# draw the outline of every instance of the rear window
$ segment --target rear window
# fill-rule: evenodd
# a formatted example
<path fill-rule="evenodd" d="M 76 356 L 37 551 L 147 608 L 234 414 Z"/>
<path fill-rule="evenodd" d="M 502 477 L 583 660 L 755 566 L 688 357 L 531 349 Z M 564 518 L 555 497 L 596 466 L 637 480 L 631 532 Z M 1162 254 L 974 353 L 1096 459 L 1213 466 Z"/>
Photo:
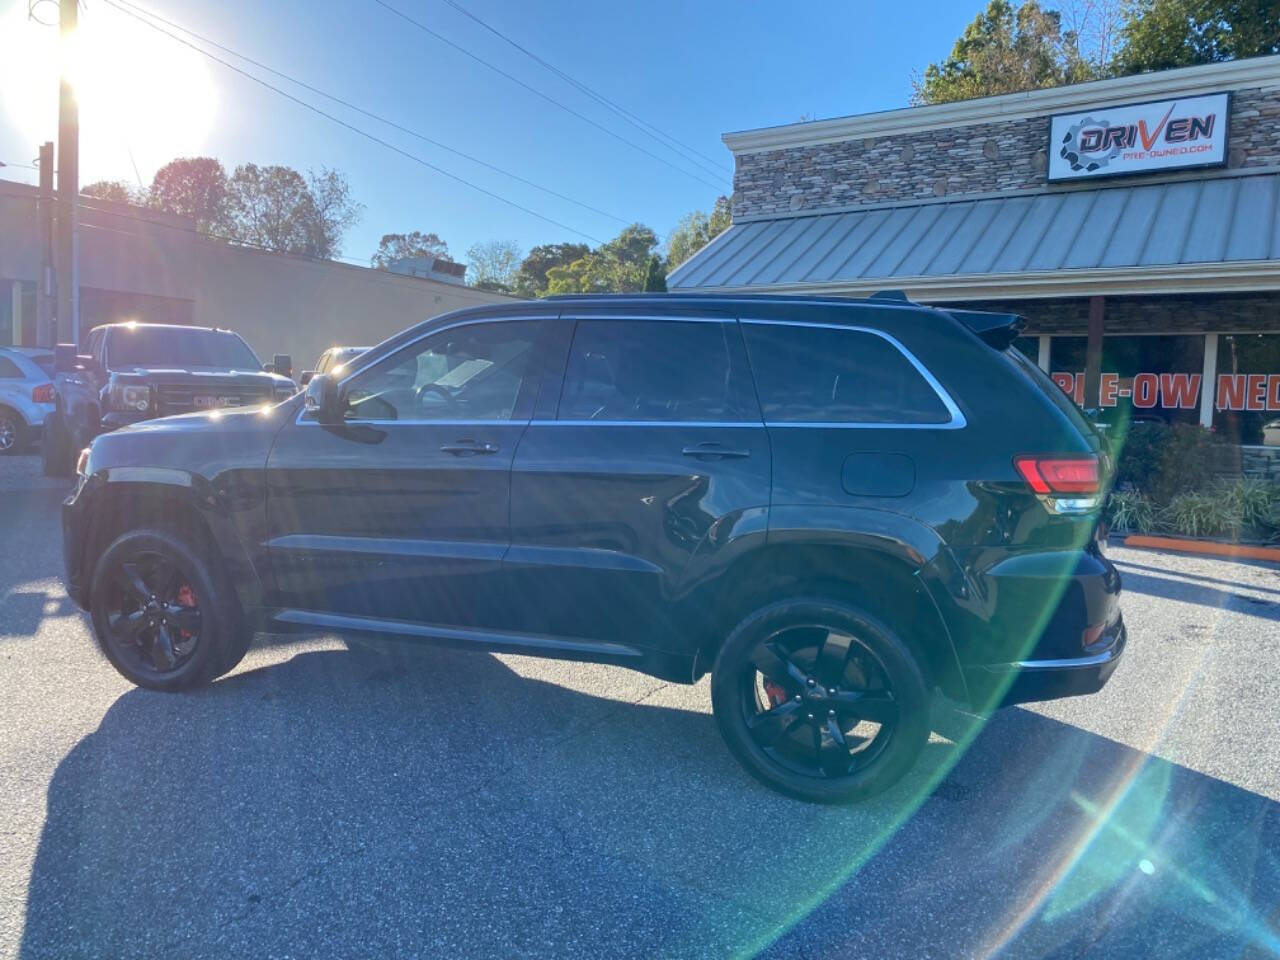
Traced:
<path fill-rule="evenodd" d="M 951 421 L 950 413 L 935 390 L 897 347 L 881 336 L 862 331 L 830 327 L 745 323 L 743 330 L 765 420 L 779 422 L 915 424 L 943 424 Z"/>
<path fill-rule="evenodd" d="M 246 343 L 236 333 L 203 329 L 163 328 L 140 326 L 136 328 L 113 327 L 107 344 L 106 365 L 112 368 L 143 367 L 206 367 L 222 369 L 261 370 L 262 364 Z"/>
<path fill-rule="evenodd" d="M 697 421 L 738 421 L 746 418 L 732 386 L 731 357 L 726 338 L 732 328 L 720 322 L 625 320 L 584 320 L 577 323 L 557 418 L 563 420 L 684 422 Z"/>
<path fill-rule="evenodd" d="M 1013 345 L 1001 352 L 1009 362 L 1032 381 L 1085 437 L 1097 435 L 1095 427 L 1072 400 L 1041 368 Z"/>
<path fill-rule="evenodd" d="M 46 375 L 52 377 L 54 372 L 54 359 L 52 354 L 36 354 L 29 357 Z"/>

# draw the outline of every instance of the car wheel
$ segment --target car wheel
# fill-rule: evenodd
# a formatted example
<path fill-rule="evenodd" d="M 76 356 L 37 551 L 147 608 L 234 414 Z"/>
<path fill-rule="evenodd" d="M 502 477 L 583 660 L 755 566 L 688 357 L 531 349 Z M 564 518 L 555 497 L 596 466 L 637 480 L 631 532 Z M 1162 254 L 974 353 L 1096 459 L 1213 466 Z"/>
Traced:
<path fill-rule="evenodd" d="M 847 803 L 865 799 L 890 787 L 910 769 L 928 738 L 931 695 L 925 675 L 908 645 L 884 623 L 851 605 L 827 598 L 782 600 L 759 609 L 739 623 L 719 651 L 713 669 L 711 686 L 714 716 L 729 749 L 752 775 L 772 788 L 803 800 L 826 803 Z"/>
<path fill-rule="evenodd" d="M 20 415 L 8 408 L 0 407 L 0 455 L 10 455 L 16 453 L 25 448 L 26 442 L 26 425 Z"/>
<path fill-rule="evenodd" d="M 218 564 L 210 562 L 189 534 L 165 529 L 143 529 L 122 534 L 105 551 L 94 568 L 90 591 L 90 610 L 96 634 L 103 651 L 119 672 L 136 685 L 159 691 L 176 691 L 201 686 L 233 668 L 243 657 L 252 638 L 231 587 Z"/>
<path fill-rule="evenodd" d="M 42 467 L 44 476 L 67 476 L 72 472 L 71 453 L 71 439 L 63 417 L 58 412 L 52 412 L 46 415 L 43 438 L 41 443 Z"/>

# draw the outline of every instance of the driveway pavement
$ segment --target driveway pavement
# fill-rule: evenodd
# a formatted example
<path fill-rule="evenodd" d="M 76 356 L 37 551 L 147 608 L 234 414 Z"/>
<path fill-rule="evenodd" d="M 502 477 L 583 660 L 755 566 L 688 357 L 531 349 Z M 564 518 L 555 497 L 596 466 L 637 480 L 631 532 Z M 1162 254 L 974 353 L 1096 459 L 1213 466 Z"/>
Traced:
<path fill-rule="evenodd" d="M 163 696 L 130 688 L 96 652 L 85 620 L 60 588 L 59 484 L 40 477 L 36 457 L 0 458 L 0 955 L 33 958 L 168 956 L 771 956 L 784 957 L 1127 956 L 1280 956 L 1280 574 L 1271 568 L 1118 549 L 1132 643 L 1113 681 L 1097 696 L 1004 711 L 976 726 L 943 709 L 925 758 L 901 787 L 863 807 L 828 809 L 797 803 L 762 789 L 729 758 L 712 723 L 707 685 L 678 687 L 615 668 L 431 650 L 409 657 L 352 652 L 338 639 L 260 638 L 241 667 L 202 693 Z"/>

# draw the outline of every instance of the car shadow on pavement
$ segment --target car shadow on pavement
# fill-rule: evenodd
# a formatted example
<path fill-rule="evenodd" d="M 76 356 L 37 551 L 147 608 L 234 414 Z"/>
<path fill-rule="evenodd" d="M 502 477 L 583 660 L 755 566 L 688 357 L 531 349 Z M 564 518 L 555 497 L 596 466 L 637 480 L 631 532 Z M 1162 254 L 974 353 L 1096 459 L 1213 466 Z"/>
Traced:
<path fill-rule="evenodd" d="M 1138 573 L 1122 568 L 1123 586 L 1126 591 L 1172 600 L 1201 605 L 1217 609 L 1229 609 L 1233 612 L 1275 621 L 1280 625 L 1280 599 L 1269 599 L 1244 592 L 1256 589 L 1251 585 L 1241 585 L 1236 590 L 1222 589 L 1171 577 Z"/>
<path fill-rule="evenodd" d="M 19 590 L 0 596 L 0 624 L 4 625 L 4 636 L 34 636 L 41 625 L 47 618 L 69 616 L 77 613 L 78 609 L 65 592 L 60 590 L 55 593 L 43 590 Z"/>
<path fill-rule="evenodd" d="M 1280 814 L 1274 801 L 1020 708 L 998 713 L 966 748 L 934 740 L 911 776 L 888 794 L 855 808 L 824 808 L 788 800 L 756 784 L 732 762 L 707 714 L 663 701 L 689 702 L 689 693 L 661 685 L 627 703 L 520 676 L 497 657 L 435 649 L 385 658 L 341 651 L 305 652 L 274 666 L 240 672 L 192 695 L 127 692 L 60 764 L 49 788 L 47 814 L 30 881 L 21 957 L 130 956 L 412 956 L 438 952 L 480 956 L 970 955 L 1008 946 L 1014 955 L 1209 956 L 1278 949 L 1274 929 L 1280 886 Z"/>

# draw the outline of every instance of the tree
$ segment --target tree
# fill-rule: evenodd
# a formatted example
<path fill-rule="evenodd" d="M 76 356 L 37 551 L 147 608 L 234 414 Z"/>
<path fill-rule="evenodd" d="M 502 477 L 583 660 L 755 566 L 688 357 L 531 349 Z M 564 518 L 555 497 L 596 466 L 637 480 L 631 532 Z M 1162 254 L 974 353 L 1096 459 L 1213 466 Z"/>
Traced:
<path fill-rule="evenodd" d="M 548 293 L 640 292 L 651 288 L 665 272 L 665 262 L 657 253 L 658 240 L 653 230 L 642 224 L 636 223 L 623 229 L 618 236 L 591 252 L 567 264 L 552 267 L 547 271 Z"/>
<path fill-rule="evenodd" d="M 590 252 L 589 246 L 581 243 L 560 243 L 534 246 L 521 263 L 516 276 L 515 289 L 520 296 L 535 297 L 545 296 L 549 291 L 549 271 L 557 267 L 563 267 L 587 256 Z"/>
<path fill-rule="evenodd" d="M 427 233 L 414 231 L 410 233 L 389 233 L 382 236 L 377 250 L 371 259 L 371 266 L 386 270 L 393 261 L 417 257 L 432 256 L 449 259 L 448 245 L 435 232 Z"/>
<path fill-rule="evenodd" d="M 522 257 L 520 249 L 514 242 L 497 240 L 474 243 L 467 251 L 467 258 L 470 281 L 476 288 L 508 293 L 514 290 Z"/>
<path fill-rule="evenodd" d="M 343 233 L 359 218 L 360 206 L 351 201 L 345 177 L 335 171 L 323 170 L 306 179 L 293 168 L 277 165 L 260 166 L 251 163 L 238 166 L 227 184 L 227 214 L 231 239 L 279 253 L 291 253 L 329 259 L 338 253 Z"/>
<path fill-rule="evenodd" d="M 1128 74 L 1280 53 L 1280 0 L 1128 0 L 1124 9 L 1124 21 L 1120 31 L 1122 46 L 1116 57 L 1116 73 Z"/>
<path fill-rule="evenodd" d="M 310 226 L 312 254 L 326 259 L 337 257 L 341 252 L 341 241 L 347 230 L 359 220 L 364 206 L 351 199 L 349 184 L 345 176 L 339 172 L 322 166 L 318 171 L 308 171 L 308 185 L 312 198 L 313 215 Z"/>
<path fill-rule="evenodd" d="M 107 201 L 131 204 L 137 204 L 140 199 L 135 191 L 126 181 L 118 180 L 104 180 L 91 183 L 83 187 L 80 191 L 81 195 L 88 197 Z"/>
<path fill-rule="evenodd" d="M 978 15 L 956 42 L 948 59 L 928 66 L 923 77 L 914 79 L 912 102 L 916 104 L 934 104 L 1049 87 L 1092 79 L 1096 74 L 1095 67 L 1081 51 L 1078 34 L 1062 30 L 1061 15 L 1055 11 L 1042 9 L 1037 0 L 1028 0 L 1016 8 L 1010 0 L 990 0 L 986 10 Z"/>
<path fill-rule="evenodd" d="M 730 201 L 726 196 L 719 196 L 710 215 L 702 211 L 694 211 L 684 216 L 670 232 L 667 247 L 667 266 L 669 270 L 674 270 L 727 228 L 731 223 Z"/>
<path fill-rule="evenodd" d="M 194 220 L 196 229 L 204 233 L 219 233 L 227 228 L 228 183 L 225 171 L 220 162 L 212 157 L 177 158 L 159 169 L 153 179 L 147 198 L 148 205 L 159 210 Z"/>
<path fill-rule="evenodd" d="M 313 217 L 309 208 L 313 202 L 305 179 L 293 168 L 276 165 L 260 166 L 249 163 L 238 166 L 228 182 L 228 210 L 231 222 L 231 236 L 239 242 L 260 247 L 278 253 L 310 254 L 314 238 L 311 233 Z"/>

